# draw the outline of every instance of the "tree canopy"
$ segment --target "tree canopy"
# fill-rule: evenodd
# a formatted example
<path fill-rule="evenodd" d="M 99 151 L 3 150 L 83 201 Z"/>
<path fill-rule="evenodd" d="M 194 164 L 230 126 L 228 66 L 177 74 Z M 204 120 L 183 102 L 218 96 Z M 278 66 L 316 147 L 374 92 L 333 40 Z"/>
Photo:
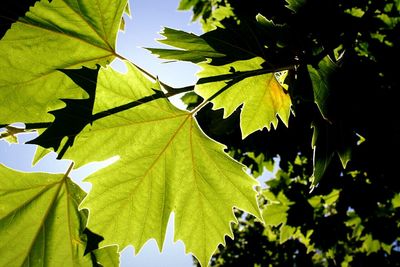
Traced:
<path fill-rule="evenodd" d="M 118 266 L 118 252 L 129 244 L 139 251 L 146 241 L 154 238 L 161 250 L 170 213 L 175 213 L 174 240 L 181 240 L 202 266 L 363 266 L 375 263 L 380 266 L 399 266 L 400 193 L 396 155 L 400 149 L 400 127 L 397 122 L 399 86 L 395 67 L 399 61 L 400 4 L 398 0 L 375 1 L 259 0 L 181 0 L 178 10 L 193 10 L 193 19 L 201 22 L 205 33 L 199 36 L 176 29 L 165 28 L 159 41 L 169 48 L 146 48 L 156 56 L 169 61 L 187 61 L 202 67 L 195 85 L 174 89 L 116 51 L 115 42 L 118 32 L 124 29 L 123 13 L 131 14 L 127 0 L 102 1 L 42 0 L 20 3 L 4 1 L 0 17 L 0 118 L 1 138 L 13 142 L 17 134 L 36 129 L 40 136 L 28 143 L 38 145 L 36 161 L 49 151 L 55 151 L 60 159 L 71 159 L 74 163 L 65 174 L 21 173 L 0 164 L 0 248 L 6 256 L 0 258 L 0 265 L 57 266 L 61 263 L 80 266 Z M 86 195 L 68 176 L 72 168 L 111 158 L 116 158 L 114 163 L 88 177 L 94 188 Z M 181 93 L 188 110 L 180 110 L 173 106 L 168 98 Z M 275 165 L 279 166 L 271 179 L 261 186 L 256 179 Z M 115 59 L 122 60 L 129 70 L 123 74 L 108 66 Z M 15 126 L 16 122 L 25 123 L 23 128 Z"/>

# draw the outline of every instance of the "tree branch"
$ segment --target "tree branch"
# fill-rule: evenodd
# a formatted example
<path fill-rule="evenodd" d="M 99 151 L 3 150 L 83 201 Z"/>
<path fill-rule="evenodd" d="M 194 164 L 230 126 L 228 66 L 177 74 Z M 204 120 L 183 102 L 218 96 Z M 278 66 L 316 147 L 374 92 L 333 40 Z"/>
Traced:
<path fill-rule="evenodd" d="M 40 122 L 36 123 L 23 123 L 25 124 L 25 128 L 26 130 L 33 129 L 40 129 L 49 127 L 52 123 L 53 122 Z M 4 128 L 11 124 L 0 124 L 0 128 Z"/>
<path fill-rule="evenodd" d="M 123 105 L 106 110 L 93 115 L 92 114 L 91 123 L 99 119 L 118 113 L 132 108 L 145 103 L 164 97 L 165 97 L 165 94 L 161 91 L 155 91 L 155 94 L 148 96 L 142 98 L 128 103 Z"/>

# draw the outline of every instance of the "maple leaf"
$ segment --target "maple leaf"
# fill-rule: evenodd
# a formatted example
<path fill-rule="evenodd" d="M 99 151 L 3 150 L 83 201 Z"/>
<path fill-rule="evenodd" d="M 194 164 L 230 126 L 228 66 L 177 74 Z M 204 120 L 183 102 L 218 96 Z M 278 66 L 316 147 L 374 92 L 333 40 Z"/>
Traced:
<path fill-rule="evenodd" d="M 185 244 L 188 252 L 192 252 L 205 267 L 218 244 L 224 244 L 225 235 L 232 237 L 231 222 L 236 222 L 232 207 L 237 207 L 261 218 L 256 199 L 256 193 L 253 187 L 258 183 L 244 172 L 244 166 L 229 157 L 224 151 L 224 146 L 212 140 L 203 133 L 191 113 L 177 109 L 164 98 L 160 98 L 108 116 L 94 121 L 92 126 L 88 126 L 76 137 L 74 146 L 66 152 L 65 157 L 72 159 L 80 166 L 93 161 L 105 160 L 113 156 L 119 156 L 119 160 L 110 166 L 91 175 L 87 180 L 93 184 L 92 190 L 81 206 L 90 209 L 89 228 L 104 237 L 103 245 L 118 243 L 122 247 L 132 244 L 138 252 L 149 239 L 154 238 L 161 249 L 164 240 L 167 225 L 171 212 L 175 212 L 175 240 L 182 240 Z M 94 111 L 100 113 L 145 97 L 151 97 L 158 88 L 133 66 L 128 64 L 128 72 L 125 76 L 109 68 L 100 70 L 97 87 Z"/>
<path fill-rule="evenodd" d="M 321 60 L 316 68 L 310 65 L 307 66 L 311 79 L 314 95 L 314 101 L 317 105 L 323 119 L 315 119 L 312 124 L 314 131 L 312 141 L 312 147 L 314 151 L 313 160 L 314 170 L 311 178 L 314 186 L 320 181 L 329 165 L 335 153 L 337 153 L 344 169 L 351 158 L 352 147 L 356 142 L 354 132 L 346 128 L 346 122 L 337 115 L 337 103 L 339 102 L 334 94 L 337 87 L 341 85 L 337 80 L 337 76 L 335 76 L 339 70 L 340 64 L 335 63 L 327 56 Z"/>
<path fill-rule="evenodd" d="M 180 49 L 150 48 L 145 48 L 149 51 L 163 59 L 169 59 L 185 61 L 189 61 L 195 63 L 201 62 L 207 60 L 207 58 L 213 58 L 224 57 L 225 54 L 217 52 L 213 47 L 209 45 L 205 39 L 200 36 L 190 33 L 179 30 L 168 28 L 164 28 L 161 34 L 166 38 L 158 40 L 158 42 L 168 45 L 173 46 Z"/>
<path fill-rule="evenodd" d="M 331 119 L 332 113 L 330 105 L 333 103 L 329 103 L 332 92 L 332 80 L 335 73 L 336 73 L 339 66 L 335 64 L 328 56 L 321 60 L 316 68 L 310 65 L 307 66 L 310 76 L 313 88 L 314 96 L 314 101 L 318 107 L 321 113 L 325 120 L 329 121 Z"/>
<path fill-rule="evenodd" d="M 356 144 L 356 135 L 350 131 L 346 131 L 340 122 L 334 125 L 328 123 L 324 120 L 316 120 L 312 122 L 313 134 L 312 138 L 313 158 L 313 173 L 310 178 L 314 186 L 319 182 L 324 175 L 335 154 L 338 155 L 344 169 L 345 169 L 351 158 L 353 146 Z"/>
<path fill-rule="evenodd" d="M 214 65 L 221 65 L 241 60 L 245 60 L 265 55 L 264 46 L 264 40 L 259 39 L 260 36 L 264 36 L 268 33 L 262 25 L 257 22 L 255 22 L 241 24 L 233 28 L 219 28 L 205 33 L 199 36 L 179 30 L 166 28 L 160 33 L 166 38 L 157 40 L 159 42 L 166 45 L 172 46 L 172 48 L 145 48 L 162 59 L 186 61 L 194 63 L 203 62 L 209 60 L 209 64 Z M 258 36 L 256 40 L 254 36 Z"/>
<path fill-rule="evenodd" d="M 0 262 L 0 266 L 93 266 L 93 260 L 89 254 L 84 256 L 86 241 L 86 236 L 81 233 L 86 225 L 87 212 L 78 210 L 78 205 L 86 194 L 64 174 L 31 173 L 21 173 L 8 168 L 0 164 L 0 248 L 3 253 Z M 105 252 L 100 249 L 93 252 L 101 257 L 102 261 L 113 260 L 107 257 L 116 258 L 119 254 L 113 255 L 109 251 Z"/>
<path fill-rule="evenodd" d="M 287 127 L 290 114 L 291 100 L 289 94 L 278 81 L 273 73 L 264 73 L 261 65 L 265 61 L 261 58 L 257 57 L 250 60 L 238 61 L 221 66 L 212 66 L 206 63 L 198 64 L 204 69 L 198 73 L 199 80 L 195 88 L 195 92 L 205 99 L 212 97 L 216 94 L 219 94 L 210 101 L 214 104 L 213 109 L 224 108 L 224 118 L 230 116 L 239 106 L 243 105 L 240 118 L 240 125 L 243 138 L 256 131 L 261 130 L 265 127 L 269 130 L 271 129 L 271 123 L 276 129 L 278 122 L 278 115 Z"/>
<path fill-rule="evenodd" d="M 269 190 L 265 190 L 262 195 L 268 200 L 268 204 L 264 208 L 262 214 L 266 225 L 278 226 L 281 224 L 286 224 L 287 220 L 287 211 L 289 210 L 289 206 L 293 203 L 281 192 L 276 196 Z"/>
<path fill-rule="evenodd" d="M 86 94 L 66 76 L 56 70 L 61 69 L 79 68 L 83 66 L 92 67 L 96 64 L 104 65 L 110 63 L 115 57 L 115 39 L 121 23 L 121 17 L 127 5 L 127 0 L 107 0 L 103 1 L 89 0 L 85 1 L 63 0 L 54 0 L 50 3 L 46 0 L 42 0 L 29 10 L 24 17 L 15 22 L 0 42 L 0 86 L 1 94 L 0 119 L 1 123 L 26 122 L 43 122 L 52 120 L 52 116 L 46 111 L 61 108 L 64 104 L 57 99 L 85 98 Z"/>

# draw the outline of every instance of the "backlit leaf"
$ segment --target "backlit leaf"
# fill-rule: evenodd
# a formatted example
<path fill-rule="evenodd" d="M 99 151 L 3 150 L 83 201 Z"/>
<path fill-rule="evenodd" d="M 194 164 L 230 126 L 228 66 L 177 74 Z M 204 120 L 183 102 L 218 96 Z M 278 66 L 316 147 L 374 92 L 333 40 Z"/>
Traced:
<path fill-rule="evenodd" d="M 208 58 L 213 58 L 226 56 L 223 54 L 218 52 L 211 46 L 202 38 L 194 34 L 182 31 L 169 28 L 164 28 L 161 33 L 166 39 L 157 40 L 161 43 L 175 47 L 180 49 L 150 48 L 146 48 L 154 54 L 158 55 L 161 59 L 166 59 L 188 61 L 195 63 L 204 61 Z"/>
<path fill-rule="evenodd" d="M 0 266 L 92 266 L 92 258 L 88 255 L 84 256 L 86 240 L 82 233 L 86 223 L 86 214 L 82 211 L 78 211 L 78 206 L 85 194 L 82 190 L 67 177 L 62 174 L 28 173 L 17 172 L 0 165 L 0 249 L 1 253 Z"/>
<path fill-rule="evenodd" d="M 95 250 L 92 252 L 96 258 L 96 262 L 100 264 L 105 267 L 118 267 L 120 262 L 120 259 L 117 246 L 108 246 L 100 249 Z"/>
<path fill-rule="evenodd" d="M 120 26 L 121 17 L 127 4 L 127 0 L 106 0 L 102 1 L 90 0 L 85 1 L 67 0 L 54 0 L 50 2 L 45 0 L 36 3 L 25 16 L 17 21 L 0 41 L 0 100 L 0 123 L 27 122 L 39 122 L 50 121 L 53 117 L 46 112 L 62 107 L 63 103 L 57 99 L 64 98 L 82 98 L 87 95 L 65 75 L 56 70 L 60 69 L 79 68 L 83 66 L 92 67 L 96 64 L 105 65 L 111 62 L 115 57 L 115 39 Z"/>
<path fill-rule="evenodd" d="M 303 6 L 304 6 L 307 1 L 308 0 L 285 0 L 287 3 L 287 8 L 291 9 L 292 11 L 296 12 Z"/>
<path fill-rule="evenodd" d="M 172 211 L 175 215 L 175 240 L 182 240 L 188 252 L 192 252 L 205 267 L 218 244 L 224 244 L 225 235 L 232 236 L 230 222 L 237 222 L 232 210 L 234 206 L 260 217 L 254 187 L 258 183 L 244 172 L 243 166 L 224 153 L 224 146 L 207 137 L 200 129 L 192 114 L 176 108 L 163 97 L 149 102 L 95 121 L 92 126 L 87 126 L 81 134 L 76 137 L 74 146 L 68 150 L 65 156 L 74 160 L 80 165 L 93 161 L 104 160 L 113 156 L 119 156 L 119 160 L 110 166 L 93 174 L 87 181 L 93 184 L 92 190 L 81 206 L 90 209 L 89 228 L 105 237 L 103 245 L 118 243 L 122 248 L 132 243 L 138 252 L 149 239 L 154 238 L 161 249 L 164 240 L 167 224 Z M 128 75 L 121 74 L 109 68 L 100 70 L 94 110 L 97 112 L 107 112 L 113 108 L 154 94 L 157 87 L 148 80 L 134 66 L 128 65 Z"/>
<path fill-rule="evenodd" d="M 262 73 L 261 64 L 265 61 L 258 57 L 250 60 L 238 61 L 222 66 L 212 66 L 205 63 L 200 65 L 204 69 L 198 73 L 198 77 L 210 80 L 214 77 L 225 75 L 233 78 L 221 79 L 215 81 L 202 83 L 201 78 L 195 88 L 195 92 L 205 99 L 209 98 L 231 83 L 232 85 L 213 99 L 212 102 L 214 105 L 213 109 L 224 108 L 224 118 L 230 116 L 238 107 L 242 105 L 241 118 L 240 125 L 243 138 L 256 131 L 261 130 L 265 127 L 270 131 L 271 125 L 276 128 L 278 123 L 278 115 L 286 126 L 290 115 L 291 101 L 290 96 L 278 81 L 273 73 Z M 254 74 L 246 76 L 245 71 L 254 72 Z M 255 73 L 260 70 L 260 74 Z"/>

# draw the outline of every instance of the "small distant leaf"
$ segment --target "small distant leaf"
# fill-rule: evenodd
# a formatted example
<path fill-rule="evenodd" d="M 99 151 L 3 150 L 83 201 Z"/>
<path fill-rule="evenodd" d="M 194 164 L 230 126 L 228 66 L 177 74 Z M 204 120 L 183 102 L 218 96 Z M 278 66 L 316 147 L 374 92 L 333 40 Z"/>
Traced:
<path fill-rule="evenodd" d="M 372 235 L 368 234 L 364 237 L 364 241 L 362 244 L 361 250 L 367 253 L 367 255 L 372 254 L 370 253 L 378 252 L 381 248 L 381 244 L 379 240 L 377 240 L 373 239 Z"/>
<path fill-rule="evenodd" d="M 257 57 L 250 60 L 238 61 L 222 66 L 212 66 L 205 63 L 199 65 L 204 69 L 197 74 L 200 79 L 195 88 L 195 92 L 205 99 L 209 98 L 225 87 L 228 88 L 210 101 L 214 104 L 214 109 L 224 108 L 224 118 L 230 116 L 239 106 L 243 105 L 241 115 L 240 125 L 243 138 L 256 131 L 264 128 L 271 129 L 271 125 L 276 129 L 278 122 L 278 115 L 286 126 L 290 115 L 291 101 L 289 94 L 278 81 L 273 73 L 261 73 L 262 69 L 261 65 L 265 61 L 261 58 Z"/>
<path fill-rule="evenodd" d="M 92 67 L 96 64 L 105 65 L 111 62 L 115 57 L 115 42 L 122 14 L 126 6 L 127 0 L 106 0 L 102 1 L 90 0 L 85 1 L 65 0 L 54 0 L 50 2 L 46 0 L 42 0 L 29 10 L 24 17 L 15 22 L 0 42 L 0 93 L 0 123 L 27 122 L 47 122 L 52 120 L 52 116 L 46 111 L 62 108 L 63 103 L 58 99 L 83 98 L 87 95 L 66 76 L 57 70 L 79 68 L 83 66 Z"/>
<path fill-rule="evenodd" d="M 161 249 L 164 240 L 167 226 L 171 211 L 175 213 L 175 240 L 183 240 L 188 252 L 192 252 L 205 267 L 218 244 L 224 244 L 225 235 L 232 236 L 230 223 L 236 221 L 232 208 L 237 207 L 261 218 L 255 197 L 256 193 L 253 187 L 258 183 L 244 172 L 244 166 L 235 161 L 224 152 L 224 146 L 210 139 L 200 130 L 194 117 L 190 113 L 177 109 L 163 97 L 149 102 L 95 121 L 92 126 L 88 126 L 76 137 L 74 146 L 64 155 L 76 161 L 79 166 L 94 161 L 104 160 L 113 156 L 119 156 L 119 160 L 110 166 L 93 174 L 88 180 L 93 184 L 92 190 L 82 205 L 90 210 L 89 228 L 105 238 L 101 245 L 117 244 L 122 248 L 132 243 L 138 252 L 149 239 L 154 238 Z M 101 112 L 146 97 L 151 97 L 158 86 L 145 78 L 141 72 L 131 65 L 127 65 L 128 73 L 122 74 L 110 69 L 102 69 L 99 74 L 94 111 Z M 112 220 L 113 224 L 106 223 Z"/>
<path fill-rule="evenodd" d="M 0 249 L 3 253 L 0 259 L 0 266 L 93 266 L 90 255 L 84 255 L 86 241 L 82 233 L 86 223 L 86 213 L 77 209 L 85 194 L 82 190 L 67 177 L 62 174 L 28 173 L 17 172 L 0 165 Z"/>
<path fill-rule="evenodd" d="M 190 92 L 185 94 L 181 97 L 182 102 L 187 106 L 186 110 L 191 110 L 197 106 L 202 100 L 202 98 L 194 92 Z"/>
<path fill-rule="evenodd" d="M 263 217 L 266 224 L 267 225 L 277 226 L 281 224 L 286 222 L 287 218 L 287 212 L 289 208 L 289 207 L 279 203 L 279 204 L 273 203 L 275 204 L 271 204 L 267 205 L 263 211 Z"/>
<path fill-rule="evenodd" d="M 285 0 L 287 3 L 287 7 L 293 11 L 296 12 L 308 1 L 306 0 Z"/>
<path fill-rule="evenodd" d="M 352 151 L 351 142 L 349 146 L 344 146 L 346 145 L 341 146 L 337 151 L 339 158 L 344 169 L 346 168 L 348 163 L 351 159 L 352 155 Z"/>
<path fill-rule="evenodd" d="M 0 130 L 0 139 L 2 139 L 10 143 L 18 143 L 17 136 L 17 134 L 23 133 L 27 131 L 23 128 L 16 127 L 9 125 L 7 126 L 6 126 L 2 132 Z"/>
<path fill-rule="evenodd" d="M 290 225 L 283 224 L 280 228 L 280 237 L 279 241 L 281 245 L 282 244 L 284 243 L 295 234 L 296 231 L 296 227 L 288 226 Z"/>
<path fill-rule="evenodd" d="M 267 225 L 277 226 L 281 224 L 285 224 L 287 221 L 287 211 L 289 210 L 289 206 L 293 203 L 281 192 L 276 196 L 270 190 L 264 190 L 263 194 L 268 200 L 268 204 L 264 207 L 262 215 L 264 220 Z"/>
<path fill-rule="evenodd" d="M 394 208 L 399 208 L 400 206 L 400 194 L 396 194 L 393 198 L 392 200 L 392 204 Z"/>
<path fill-rule="evenodd" d="M 202 0 L 181 0 L 179 3 L 179 5 L 177 9 L 180 10 L 188 10 L 190 9 L 195 5 L 200 2 L 202 2 Z"/>
<path fill-rule="evenodd" d="M 196 0 L 181 0 L 177 9 L 180 10 L 188 10 L 192 9 L 193 12 L 192 21 L 195 21 L 201 17 L 206 18 L 204 17 L 209 17 L 212 11 L 212 5 L 213 5 L 212 1 Z"/>

